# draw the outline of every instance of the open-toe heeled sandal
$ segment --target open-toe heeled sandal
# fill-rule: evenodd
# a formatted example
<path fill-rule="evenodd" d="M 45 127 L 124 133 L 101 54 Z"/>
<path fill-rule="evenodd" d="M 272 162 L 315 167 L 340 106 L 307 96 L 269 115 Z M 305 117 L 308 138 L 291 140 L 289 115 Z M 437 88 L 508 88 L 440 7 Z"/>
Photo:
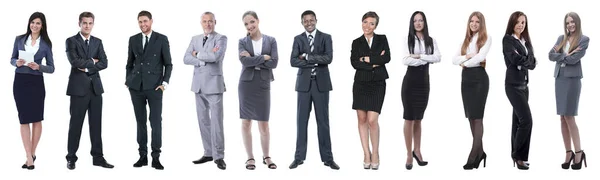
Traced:
<path fill-rule="evenodd" d="M 269 164 L 267 164 L 266 160 L 272 158 L 270 157 L 264 157 L 263 160 L 263 164 L 266 164 L 269 169 L 276 169 L 277 167 L 277 165 L 276 164 L 272 162 Z"/>
<path fill-rule="evenodd" d="M 254 163 L 250 164 L 252 163 L 248 163 L 251 161 L 255 161 L 255 159 L 251 158 L 247 160 L 245 164 L 246 164 L 246 169 L 250 170 L 254 170 L 256 167 Z"/>

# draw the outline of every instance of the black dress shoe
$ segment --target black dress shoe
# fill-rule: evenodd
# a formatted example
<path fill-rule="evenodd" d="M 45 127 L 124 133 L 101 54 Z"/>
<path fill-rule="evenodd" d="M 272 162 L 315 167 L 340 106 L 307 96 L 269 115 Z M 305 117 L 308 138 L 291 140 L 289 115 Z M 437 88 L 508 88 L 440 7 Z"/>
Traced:
<path fill-rule="evenodd" d="M 226 164 L 224 160 L 222 159 L 218 159 L 214 161 L 217 166 L 219 169 L 224 170 L 226 169 Z"/>
<path fill-rule="evenodd" d="M 297 160 L 297 159 L 293 161 L 289 167 L 290 169 L 294 169 L 298 167 L 298 166 L 303 164 L 303 160 Z"/>
<path fill-rule="evenodd" d="M 133 167 L 138 167 L 147 166 L 148 164 L 148 160 L 147 156 L 140 156 L 139 160 L 135 163 L 134 163 Z"/>
<path fill-rule="evenodd" d="M 24 169 L 30 169 L 28 168 L 30 167 L 25 164 L 23 164 L 22 167 Z M 36 156 L 32 156 L 33 160 L 34 163 L 36 159 Z"/>
<path fill-rule="evenodd" d="M 164 170 L 164 166 L 161 164 L 158 158 L 153 158 L 152 163 L 152 167 L 158 170 Z"/>
<path fill-rule="evenodd" d="M 199 159 L 192 162 L 195 164 L 201 164 L 206 162 L 213 161 L 213 158 L 212 157 L 204 156 Z"/>
<path fill-rule="evenodd" d="M 324 164 L 325 166 L 329 166 L 331 169 L 338 170 L 341 168 L 332 160 L 332 161 L 325 162 Z"/>
<path fill-rule="evenodd" d="M 105 159 L 101 160 L 98 162 L 94 162 L 93 165 L 95 166 L 99 166 L 105 168 L 114 168 L 114 165 L 110 164 L 105 160 L 103 160 Z"/>
<path fill-rule="evenodd" d="M 67 166 L 68 169 L 71 170 L 75 169 L 76 165 L 75 167 L 75 162 L 73 161 L 68 161 Z"/>

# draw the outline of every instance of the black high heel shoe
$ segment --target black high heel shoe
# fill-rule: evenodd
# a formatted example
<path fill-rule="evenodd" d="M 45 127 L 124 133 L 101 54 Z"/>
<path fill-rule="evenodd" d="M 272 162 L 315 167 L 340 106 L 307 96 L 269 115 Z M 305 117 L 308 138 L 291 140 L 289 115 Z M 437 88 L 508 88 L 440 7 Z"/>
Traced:
<path fill-rule="evenodd" d="M 33 166 L 32 165 L 31 169 L 30 168 L 30 166 L 26 166 L 28 165 L 26 163 L 22 165 L 22 169 L 26 169 L 30 169 L 30 170 L 32 169 L 35 167 Z M 33 160 L 34 163 L 36 159 L 36 156 L 32 156 Z"/>
<path fill-rule="evenodd" d="M 565 152 L 568 153 L 570 152 L 571 154 L 571 158 L 566 162 L 561 164 L 563 170 L 564 169 L 569 169 L 571 162 L 574 161 L 575 155 L 575 154 L 572 150 L 569 150 Z"/>
<path fill-rule="evenodd" d="M 573 170 L 577 170 L 581 169 L 582 165 L 582 162 L 585 163 L 585 167 L 587 168 L 586 154 L 582 151 L 584 150 L 581 150 L 574 153 L 582 153 L 580 161 L 577 163 L 576 164 L 574 159 L 573 161 L 573 165 L 572 163 L 571 167 Z"/>
<path fill-rule="evenodd" d="M 522 161 L 520 162 L 524 164 L 522 165 L 516 161 L 520 161 L 518 160 L 513 158 L 513 167 L 514 167 L 516 163 L 516 165 L 519 170 L 528 170 L 529 168 L 529 166 L 528 165 L 524 165 L 526 164 Z"/>
<path fill-rule="evenodd" d="M 414 158 L 417 162 L 418 165 L 421 166 L 425 166 L 429 163 L 426 161 L 421 161 L 417 156 L 413 150 L 412 154 Z"/>
<path fill-rule="evenodd" d="M 482 160 L 484 162 L 483 165 L 483 167 L 486 167 L 486 163 L 487 155 L 484 151 L 482 155 L 477 157 L 473 162 L 465 164 L 463 167 L 464 170 L 467 170 L 478 169 L 479 166 Z"/>

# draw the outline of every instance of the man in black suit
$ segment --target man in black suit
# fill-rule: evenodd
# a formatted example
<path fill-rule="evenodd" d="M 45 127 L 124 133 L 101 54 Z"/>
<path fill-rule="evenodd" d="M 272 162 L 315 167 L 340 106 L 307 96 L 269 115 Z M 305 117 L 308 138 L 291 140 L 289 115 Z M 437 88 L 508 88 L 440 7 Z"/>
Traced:
<path fill-rule="evenodd" d="M 295 89 L 298 93 L 297 120 L 297 139 L 295 157 L 289 168 L 293 169 L 302 164 L 306 157 L 307 145 L 307 127 L 311 109 L 311 106 L 314 102 L 316 121 L 317 119 L 319 146 L 321 159 L 323 163 L 333 169 L 338 170 L 339 166 L 334 162 L 331 147 L 329 123 L 329 93 L 332 89 L 332 85 L 329 73 L 328 66 L 332 61 L 332 39 L 330 35 L 316 30 L 316 25 L 317 21 L 315 13 L 311 10 L 307 10 L 301 14 L 301 22 L 306 31 L 294 37 L 293 48 L 291 55 L 291 65 L 298 68 L 298 72 Z"/>
<path fill-rule="evenodd" d="M 139 145 L 139 151 L 140 159 L 132 166 L 137 167 L 148 165 L 147 152 L 147 135 L 146 104 L 148 104 L 150 109 L 149 121 L 152 129 L 151 136 L 152 140 L 151 144 L 152 167 L 159 170 L 165 169 L 159 160 L 162 143 L 162 131 L 161 124 L 162 102 L 163 92 L 166 88 L 168 84 L 172 69 L 171 57 L 169 43 L 167 36 L 153 31 L 151 27 L 153 22 L 151 13 L 147 11 L 141 11 L 138 15 L 138 23 L 142 33 L 131 36 L 129 40 L 128 57 L 126 68 L 126 85 L 129 89 L 135 113 L 137 124 L 137 141 Z"/>
<path fill-rule="evenodd" d="M 67 168 L 71 170 L 75 169 L 75 163 L 78 158 L 76 155 L 79 145 L 82 127 L 87 110 L 88 113 L 89 131 L 91 139 L 91 154 L 93 157 L 93 165 L 108 168 L 113 168 L 114 166 L 108 163 L 103 156 L 101 130 L 102 104 L 102 95 L 104 91 L 100 77 L 99 71 L 107 68 L 107 57 L 100 39 L 90 35 L 92 29 L 94 24 L 94 15 L 90 12 L 82 12 L 79 17 L 80 32 L 66 40 L 66 51 L 67 57 L 71 65 L 71 70 L 67 90 L 67 95 L 70 96 L 70 112 L 71 116 L 70 121 L 68 137 L 68 141 Z"/>

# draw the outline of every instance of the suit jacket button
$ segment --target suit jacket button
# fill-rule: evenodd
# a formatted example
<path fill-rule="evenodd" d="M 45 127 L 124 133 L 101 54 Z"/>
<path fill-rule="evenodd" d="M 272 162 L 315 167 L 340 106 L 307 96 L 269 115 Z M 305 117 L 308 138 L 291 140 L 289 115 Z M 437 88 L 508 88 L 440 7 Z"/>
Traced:
<path fill-rule="evenodd" d="M 149 65 L 149 63 L 146 64 Z"/>
<path fill-rule="evenodd" d="M 143 63 L 140 64 L 143 65 Z"/>
<path fill-rule="evenodd" d="M 148 74 L 150 74 L 150 71 L 148 71 Z"/>

